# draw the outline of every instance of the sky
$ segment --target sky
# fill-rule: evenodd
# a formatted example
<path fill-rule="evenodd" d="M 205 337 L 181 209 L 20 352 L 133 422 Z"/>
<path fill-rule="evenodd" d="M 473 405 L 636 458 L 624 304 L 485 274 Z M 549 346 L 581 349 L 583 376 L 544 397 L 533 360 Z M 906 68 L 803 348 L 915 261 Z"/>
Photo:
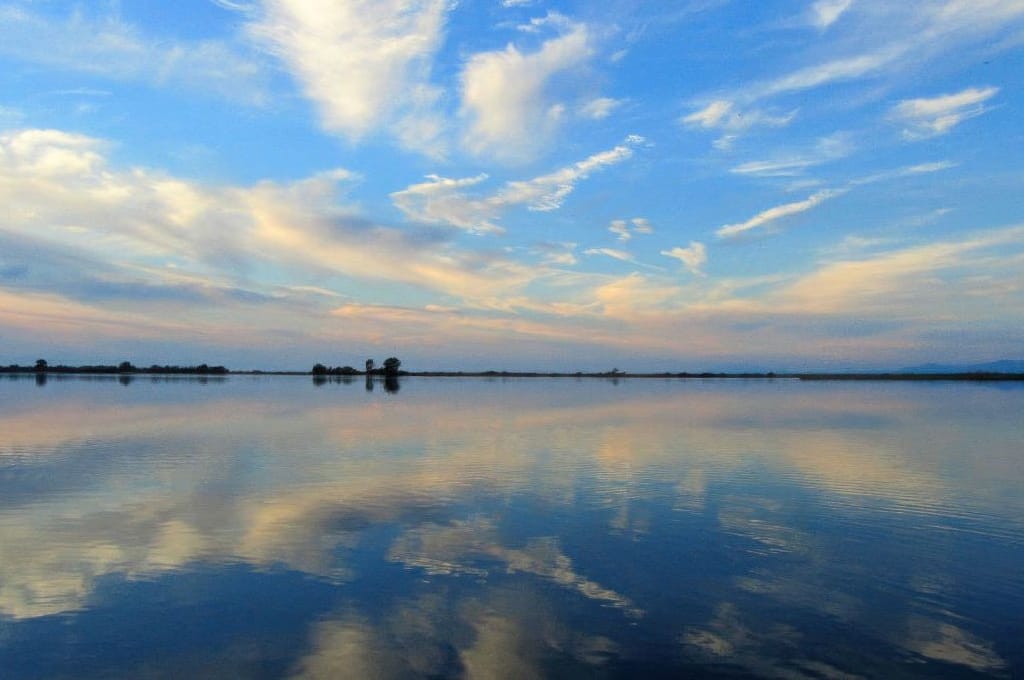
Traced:
<path fill-rule="evenodd" d="M 607 370 L 642 371 L 887 369 L 935 361 L 967 363 L 1024 357 L 1024 0 L 716 0 L 560 2 L 537 0 L 17 0 L 0 2 L 0 363 L 222 364 L 234 369 L 307 369 L 315 362 L 341 366 L 398 355 L 408 370 Z"/>

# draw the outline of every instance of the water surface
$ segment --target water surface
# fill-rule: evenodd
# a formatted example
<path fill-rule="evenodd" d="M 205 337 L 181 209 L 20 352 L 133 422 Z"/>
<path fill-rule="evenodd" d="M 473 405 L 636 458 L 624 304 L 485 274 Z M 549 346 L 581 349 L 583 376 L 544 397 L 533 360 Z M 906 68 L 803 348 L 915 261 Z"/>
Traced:
<path fill-rule="evenodd" d="M 403 379 L 397 392 L 381 383 L 314 383 L 307 377 L 231 377 L 224 379 L 0 379 L 0 678 L 113 677 L 729 677 L 1024 677 L 1024 388 L 1009 384 L 549 379 Z"/>

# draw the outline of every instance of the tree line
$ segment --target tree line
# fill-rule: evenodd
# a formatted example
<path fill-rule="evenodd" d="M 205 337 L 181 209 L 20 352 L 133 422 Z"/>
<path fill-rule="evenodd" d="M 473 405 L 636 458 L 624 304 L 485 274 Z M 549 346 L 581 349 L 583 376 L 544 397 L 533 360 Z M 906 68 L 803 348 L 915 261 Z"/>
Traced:
<path fill-rule="evenodd" d="M 209 365 L 205 363 L 196 366 L 162 365 L 154 364 L 148 367 L 137 367 L 129 361 L 123 361 L 116 365 L 106 365 L 102 364 L 73 366 L 65 365 L 51 365 L 46 359 L 38 359 L 33 366 L 24 366 L 16 364 L 11 364 L 5 367 L 0 367 L 0 372 L 13 373 L 70 373 L 93 374 L 174 374 L 211 375 L 224 375 L 230 372 L 222 365 Z"/>
<path fill-rule="evenodd" d="M 380 367 L 376 367 L 373 359 L 367 359 L 365 363 L 365 370 L 360 371 L 349 365 L 332 367 L 317 362 L 311 369 L 311 374 L 315 376 L 326 376 L 331 375 L 342 376 L 365 375 L 369 376 L 376 375 L 390 376 L 392 377 L 404 374 L 400 369 L 401 360 L 396 357 L 390 357 L 384 360 Z"/>

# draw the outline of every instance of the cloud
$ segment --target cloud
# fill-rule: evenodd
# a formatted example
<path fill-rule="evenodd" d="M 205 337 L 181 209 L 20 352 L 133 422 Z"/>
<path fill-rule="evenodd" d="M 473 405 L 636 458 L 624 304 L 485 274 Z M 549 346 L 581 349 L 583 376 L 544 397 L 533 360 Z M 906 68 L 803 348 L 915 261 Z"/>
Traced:
<path fill-rule="evenodd" d="M 655 231 L 649 221 L 646 218 L 639 217 L 628 220 L 613 220 L 607 230 L 617 235 L 619 241 L 627 241 L 631 239 L 634 234 L 651 234 Z"/>
<path fill-rule="evenodd" d="M 474 54 L 468 61 L 461 75 L 462 115 L 468 121 L 462 144 L 472 153 L 492 156 L 505 161 L 523 161 L 535 155 L 560 126 L 564 118 L 565 104 L 552 96 L 555 89 L 551 82 L 555 77 L 571 73 L 585 65 L 594 54 L 589 30 L 585 25 L 572 23 L 562 18 L 558 21 L 550 21 L 562 34 L 544 42 L 537 51 L 526 54 L 510 43 L 504 50 Z M 561 15 L 549 14 L 549 18 Z"/>
<path fill-rule="evenodd" d="M 1010 309 L 1015 304 L 1020 306 L 1024 285 L 1019 278 L 1019 268 L 1024 257 L 1024 227 L 1017 226 L 966 235 L 962 238 L 876 253 L 868 257 L 830 262 L 778 290 L 772 297 L 778 307 L 799 310 L 805 313 L 852 314 L 877 314 L 884 317 L 897 316 L 934 322 L 948 316 L 951 310 L 970 310 L 969 318 L 981 318 L 987 315 L 1015 314 Z M 998 304 L 984 305 L 985 299 L 1000 300 Z M 993 285 L 1001 290 L 999 295 L 991 296 Z"/>
<path fill-rule="evenodd" d="M 905 166 L 892 170 L 882 172 L 849 181 L 851 186 L 855 186 L 922 174 L 928 174 L 941 171 L 952 168 L 957 166 L 957 164 L 947 160 Z"/>
<path fill-rule="evenodd" d="M 811 6 L 810 13 L 810 22 L 816 27 L 822 30 L 826 29 L 836 22 L 853 4 L 855 0 L 818 0 Z"/>
<path fill-rule="evenodd" d="M 417 221 L 432 224 L 448 224 L 472 233 L 503 233 L 504 229 L 495 223 L 503 206 L 494 198 L 473 198 L 466 195 L 463 190 L 489 179 L 485 173 L 473 177 L 461 178 L 447 178 L 436 175 L 428 175 L 425 182 L 414 184 L 390 195 L 393 202 L 406 216 Z"/>
<path fill-rule="evenodd" d="M 965 120 L 981 115 L 990 109 L 982 105 L 1000 90 L 996 87 L 968 88 L 960 92 L 931 98 L 920 98 L 904 100 L 895 105 L 890 112 L 890 119 L 906 126 L 903 131 L 904 138 L 911 141 L 924 139 L 948 133 L 957 125 Z"/>
<path fill-rule="evenodd" d="M 844 158 L 853 152 L 854 146 L 847 133 L 839 132 L 828 136 L 818 138 L 811 148 L 794 154 L 790 153 L 769 159 L 745 162 L 731 169 L 734 174 L 768 177 L 783 177 L 799 175 L 808 168 Z"/>
<path fill-rule="evenodd" d="M 450 4 L 445 0 L 339 0 L 335 2 L 308 3 L 301 0 L 264 0 L 259 18 L 248 25 L 249 33 L 287 66 L 306 94 L 317 106 L 324 129 L 356 141 L 381 128 L 392 130 L 407 147 L 428 150 L 435 149 L 443 126 L 436 108 L 441 91 L 430 83 L 432 61 L 442 42 L 444 23 Z"/>
<path fill-rule="evenodd" d="M 854 80 L 880 71 L 908 52 L 910 48 L 906 45 L 895 44 L 883 47 L 871 52 L 849 57 L 843 57 L 806 67 L 762 84 L 752 89 L 749 94 L 753 98 L 757 99 L 811 89 L 839 81 Z"/>
<path fill-rule="evenodd" d="M 583 160 L 549 174 L 525 181 L 512 181 L 507 184 L 501 195 L 502 201 L 508 204 L 524 203 L 528 205 L 529 209 L 539 211 L 549 211 L 559 208 L 578 182 L 589 177 L 593 173 L 606 167 L 620 163 L 632 157 L 634 146 L 645 142 L 642 137 L 630 135 L 625 142 L 611 149 L 594 154 Z"/>
<path fill-rule="evenodd" d="M 674 283 L 666 283 L 661 279 L 654 279 L 634 272 L 625 277 L 602 284 L 593 291 L 593 297 L 601 305 L 603 314 L 609 317 L 628 319 L 641 315 L 653 313 L 659 314 L 664 313 L 666 309 L 679 306 L 681 289 Z"/>
<path fill-rule="evenodd" d="M 143 168 L 120 169 L 109 164 L 103 140 L 54 130 L 23 130 L 0 136 L 0 199 L 7 213 L 2 229 L 9 234 L 58 243 L 100 262 L 110 262 L 110 253 L 117 253 L 116 283 L 140 280 L 178 288 L 191 277 L 196 290 L 247 290 L 254 294 L 274 294 L 274 288 L 251 277 L 254 270 L 261 270 L 263 281 L 288 279 L 292 285 L 310 285 L 342 292 L 356 280 L 387 281 L 419 292 L 446 290 L 445 296 L 459 290 L 478 300 L 517 290 L 537 273 L 502 256 L 459 250 L 444 240 L 383 226 L 362 218 L 341 199 L 354 174 L 341 168 L 288 183 L 264 181 L 250 187 L 208 187 Z M 83 295 L 66 275 L 51 284 L 67 296 Z M 97 292 L 113 290 L 99 286 Z"/>
<path fill-rule="evenodd" d="M 973 44 L 979 44 L 993 33 L 1003 31 L 1024 14 L 1024 6 L 1017 0 L 934 0 L 915 4 L 876 2 L 862 2 L 866 10 L 857 14 L 858 22 L 849 22 L 849 30 L 837 32 L 835 38 L 818 50 L 809 53 L 811 63 L 781 75 L 750 84 L 732 93 L 729 98 L 747 105 L 768 98 L 796 93 L 837 83 L 855 81 L 869 77 L 890 78 L 911 69 L 915 69 L 947 52 L 964 49 Z M 809 22 L 822 30 L 833 27 L 854 6 L 851 0 L 819 0 L 810 7 Z"/>
<path fill-rule="evenodd" d="M 687 248 L 675 247 L 667 251 L 661 251 L 662 255 L 675 258 L 681 261 L 687 270 L 691 273 L 698 276 L 703 276 L 702 267 L 707 261 L 706 247 L 701 242 L 691 241 Z"/>
<path fill-rule="evenodd" d="M 707 129 L 718 129 L 733 133 L 746 130 L 752 127 L 762 126 L 767 127 L 783 127 L 789 124 L 795 117 L 797 112 L 793 110 L 786 114 L 774 115 L 758 109 L 738 110 L 734 102 L 722 99 L 717 99 L 703 107 L 681 118 L 680 122 L 685 125 Z"/>
<path fill-rule="evenodd" d="M 180 41 L 153 38 L 114 15 L 94 17 L 78 8 L 62 20 L 34 13 L 23 6 L 0 6 L 0 25 L 4 26 L 4 38 L 0 43 L 0 54 L 70 72 L 92 74 L 119 81 L 142 82 L 155 86 L 185 87 L 211 95 L 249 104 L 264 104 L 268 99 L 265 68 L 258 62 L 247 58 L 228 42 L 214 40 Z"/>
<path fill-rule="evenodd" d="M 589 101 L 580 107 L 580 115 L 594 120 L 600 120 L 608 117 L 614 109 L 618 108 L 622 104 L 622 100 L 618 100 L 606 97 L 601 97 Z"/>
<path fill-rule="evenodd" d="M 504 230 L 495 222 L 505 210 L 517 206 L 525 206 L 528 210 L 546 212 L 558 209 L 579 182 L 587 178 L 593 173 L 632 158 L 634 145 L 643 143 L 643 138 L 632 135 L 621 144 L 545 175 L 526 180 L 509 181 L 497 192 L 489 196 L 469 196 L 464 190 L 487 180 L 487 175 L 453 179 L 430 174 L 427 182 L 415 184 L 391 194 L 392 202 L 411 219 L 432 224 L 448 224 L 473 233 L 499 233 Z"/>
<path fill-rule="evenodd" d="M 577 264 L 578 260 L 574 252 L 576 248 L 577 244 L 572 242 L 550 243 L 536 243 L 530 250 L 534 255 L 539 256 L 544 263 L 556 265 L 569 266 Z"/>
<path fill-rule="evenodd" d="M 823 190 L 812 195 L 804 200 L 780 205 L 765 210 L 742 223 L 724 225 L 715 232 L 719 238 L 732 238 L 758 228 L 764 227 L 786 217 L 804 212 L 813 208 L 830 199 L 843 194 L 846 190 Z"/>
<path fill-rule="evenodd" d="M 592 248 L 584 250 L 584 254 L 591 255 L 601 255 L 622 261 L 632 263 L 636 263 L 636 261 L 632 255 L 626 251 L 608 248 Z"/>

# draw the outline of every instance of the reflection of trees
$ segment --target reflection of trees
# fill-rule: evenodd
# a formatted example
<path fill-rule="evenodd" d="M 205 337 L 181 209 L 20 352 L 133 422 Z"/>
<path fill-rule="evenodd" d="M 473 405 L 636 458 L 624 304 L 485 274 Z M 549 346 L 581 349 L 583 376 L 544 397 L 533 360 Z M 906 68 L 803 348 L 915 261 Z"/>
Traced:
<path fill-rule="evenodd" d="M 386 392 L 391 393 L 396 393 L 400 390 L 400 385 L 397 376 L 389 374 L 385 376 L 384 383 L 384 387 Z"/>

